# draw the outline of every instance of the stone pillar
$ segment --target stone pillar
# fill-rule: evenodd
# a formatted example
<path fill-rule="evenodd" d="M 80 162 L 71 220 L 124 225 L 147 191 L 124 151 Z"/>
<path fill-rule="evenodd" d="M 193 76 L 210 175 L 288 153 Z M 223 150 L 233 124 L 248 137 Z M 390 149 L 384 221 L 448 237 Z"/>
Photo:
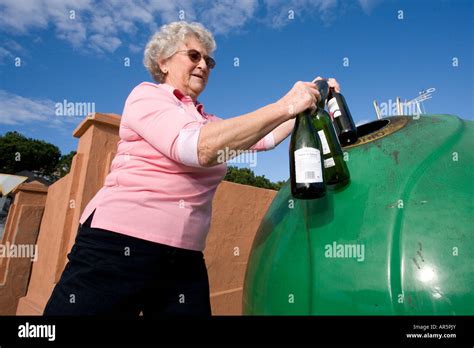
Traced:
<path fill-rule="evenodd" d="M 1 243 L 2 251 L 0 259 L 0 315 L 15 315 L 17 308 L 19 298 L 25 295 L 27 290 L 32 263 L 38 255 L 36 245 L 37 238 L 45 205 L 48 188 L 39 182 L 34 181 L 30 183 L 25 183 L 18 186 L 15 191 L 15 197 L 9 211 Z"/>
<path fill-rule="evenodd" d="M 41 315 L 45 305 L 66 264 L 68 254 L 74 242 L 79 224 L 80 215 L 87 204 L 102 186 L 110 167 L 110 163 L 116 150 L 119 139 L 118 132 L 120 121 L 120 115 L 94 113 L 85 118 L 73 132 L 73 136 L 79 138 L 77 153 L 73 159 L 70 173 L 65 176 L 50 186 L 38 240 L 39 259 L 34 263 L 27 295 L 19 300 L 17 315 Z"/>

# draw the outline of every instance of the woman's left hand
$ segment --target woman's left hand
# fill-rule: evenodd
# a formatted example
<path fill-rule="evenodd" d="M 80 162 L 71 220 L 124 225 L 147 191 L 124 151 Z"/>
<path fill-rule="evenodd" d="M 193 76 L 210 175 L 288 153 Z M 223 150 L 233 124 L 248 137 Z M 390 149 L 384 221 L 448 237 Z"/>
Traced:
<path fill-rule="evenodd" d="M 330 87 L 334 88 L 336 92 L 340 93 L 340 86 L 336 79 L 332 78 L 328 78 L 327 80 L 329 87 Z"/>
<path fill-rule="evenodd" d="M 340 86 L 339 84 L 335 78 L 328 78 L 327 80 L 326 78 L 329 87 L 332 88 L 334 88 L 336 92 L 340 93 Z M 319 76 L 318 77 L 313 80 L 314 81 L 312 82 L 325 79 Z"/>

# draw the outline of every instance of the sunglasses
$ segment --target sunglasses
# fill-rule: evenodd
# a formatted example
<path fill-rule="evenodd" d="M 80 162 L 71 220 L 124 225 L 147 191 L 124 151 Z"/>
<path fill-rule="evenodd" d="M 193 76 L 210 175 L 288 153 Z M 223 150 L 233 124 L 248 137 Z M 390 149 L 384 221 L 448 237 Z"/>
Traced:
<path fill-rule="evenodd" d="M 177 53 L 179 53 L 186 52 L 190 60 L 194 63 L 198 63 L 202 59 L 203 55 L 198 51 L 194 49 L 191 49 L 187 50 L 177 51 Z M 205 55 L 204 58 L 206 64 L 209 69 L 213 69 L 215 67 L 216 63 L 214 59 L 212 57 Z"/>

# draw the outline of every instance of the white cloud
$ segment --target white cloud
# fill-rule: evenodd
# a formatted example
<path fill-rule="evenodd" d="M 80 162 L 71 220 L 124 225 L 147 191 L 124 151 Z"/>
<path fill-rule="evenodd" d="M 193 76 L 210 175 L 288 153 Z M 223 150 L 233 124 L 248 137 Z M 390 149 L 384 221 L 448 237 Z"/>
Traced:
<path fill-rule="evenodd" d="M 26 51 L 20 44 L 13 40 L 7 40 L 6 39 L 5 44 L 12 52 L 15 52 L 21 54 L 25 54 L 26 52 Z"/>
<path fill-rule="evenodd" d="M 153 30 L 157 29 L 156 22 L 178 20 L 178 13 L 180 9 L 185 9 L 187 14 L 194 14 L 193 8 L 195 4 L 186 0 L 170 1 L 139 0 L 131 1 L 123 1 L 113 0 L 98 2 L 94 2 L 90 0 L 72 0 L 68 1 L 58 0 L 3 0 L 0 4 L 0 30 L 15 35 L 26 35 L 35 30 L 53 28 L 57 37 L 68 42 L 74 47 L 86 51 L 107 53 L 115 51 L 122 43 L 122 35 L 128 36 L 129 43 L 137 39 L 133 37 L 141 26 Z M 205 4 L 202 0 L 196 3 Z"/>
<path fill-rule="evenodd" d="M 1 90 L 0 91 L 0 124 L 17 125 L 32 122 L 48 121 L 54 113 L 54 103 L 50 100 L 36 100 L 30 99 Z"/>
<path fill-rule="evenodd" d="M 0 18 L 0 27 L 8 28 L 19 34 L 26 33 L 29 28 L 43 28 L 47 26 L 48 22 L 48 16 L 45 16 L 41 10 L 42 5 L 41 1 L 28 0 L 24 1 L 10 0 L 3 0 L 0 6 L 0 10 L 3 14 Z"/>
<path fill-rule="evenodd" d="M 381 1 L 382 0 L 358 0 L 359 5 L 360 5 L 363 10 L 365 14 L 370 15 L 372 11 Z"/>
<path fill-rule="evenodd" d="M 83 22 L 79 17 L 79 13 L 94 10 L 90 0 L 72 0 L 67 2 L 60 0 L 25 0 L 21 1 L 15 0 L 2 0 L 0 10 L 4 13 L 0 18 L 0 28 L 9 33 L 16 35 L 27 34 L 30 30 L 47 29 L 50 24 L 53 24 L 57 36 L 69 42 L 75 47 L 81 47 L 84 43 L 86 39 L 86 29 Z M 75 11 L 76 19 L 71 19 L 71 11 Z"/>
<path fill-rule="evenodd" d="M 0 65 L 4 65 L 8 61 L 10 61 L 13 65 L 13 59 L 18 56 L 21 56 L 28 55 L 25 49 L 19 44 L 16 41 L 12 40 L 4 40 L 0 42 Z"/>
<path fill-rule="evenodd" d="M 111 36 L 108 36 L 100 34 L 94 34 L 89 38 L 89 42 L 92 47 L 96 48 L 100 51 L 114 52 L 121 44 L 121 40 L 119 38 Z"/>
<path fill-rule="evenodd" d="M 135 34 L 144 27 L 148 33 L 142 38 L 143 42 L 162 24 L 181 19 L 180 14 L 184 15 L 184 19 L 188 21 L 200 21 L 216 34 L 224 34 L 235 28 L 241 27 L 253 16 L 258 4 L 257 0 L 222 0 L 211 2 L 204 0 L 189 1 L 185 0 L 166 1 L 162 0 L 146 0 L 124 1 L 112 0 L 100 2 L 93 2 L 89 0 L 74 0 L 65 2 L 61 0 L 2 0 L 0 10 L 3 14 L 0 18 L 0 30 L 15 35 L 26 35 L 35 30 L 53 28 L 57 37 L 68 42 L 75 48 L 81 48 L 88 51 L 108 53 L 113 52 L 126 40 L 130 43 L 137 45 Z"/>
<path fill-rule="evenodd" d="M 6 60 L 13 59 L 13 54 L 8 50 L 3 47 L 0 47 L 0 62 L 1 66 Z"/>
<path fill-rule="evenodd" d="M 300 20 L 305 17 L 317 15 L 323 20 L 322 24 L 326 24 L 330 23 L 335 15 L 333 11 L 337 4 L 338 0 L 292 0 L 288 1 L 282 0 L 263 0 L 267 11 L 267 18 L 265 18 L 265 22 L 271 26 L 277 28 L 285 26 L 289 24 L 294 20 Z M 291 15 L 294 19 L 289 18 L 291 13 Z"/>
<path fill-rule="evenodd" d="M 72 124 L 79 124 L 80 120 L 78 117 L 66 117 L 56 116 L 55 111 L 55 102 L 49 99 L 29 99 L 29 98 L 14 94 L 4 90 L 0 90 L 0 124 L 9 125 L 28 125 L 36 123 L 46 127 L 62 129 L 67 123 Z"/>
<path fill-rule="evenodd" d="M 129 44 L 129 48 L 130 52 L 134 53 L 138 53 L 142 51 L 143 49 L 143 47 L 139 45 L 131 44 Z"/>
<path fill-rule="evenodd" d="M 266 17 L 263 21 L 269 25 L 276 28 L 283 27 L 293 22 L 289 17 L 289 11 L 291 11 L 295 21 L 308 17 L 319 16 L 322 25 L 330 26 L 337 16 L 346 15 L 347 9 L 351 6 L 351 2 L 344 0 L 264 0 L 264 4 L 267 13 Z M 357 0 L 357 3 L 368 16 L 373 10 L 383 0 Z"/>
<path fill-rule="evenodd" d="M 239 28 L 245 25 L 247 21 L 253 17 L 258 5 L 257 0 L 222 0 L 220 1 L 215 1 L 210 9 L 203 11 L 202 16 L 203 21 L 214 34 L 224 34 L 231 30 Z"/>
<path fill-rule="evenodd" d="M 200 21 L 215 34 L 225 34 L 241 29 L 253 19 L 273 27 L 281 27 L 289 24 L 288 11 L 293 9 L 296 20 L 317 14 L 327 26 L 338 14 L 338 8 L 346 3 L 342 0 L 263 0 L 218 0 L 214 1 L 200 0 L 135 0 L 131 1 L 115 0 L 100 1 L 86 0 L 0 0 L 0 30 L 12 35 L 27 35 L 36 30 L 53 29 L 58 38 L 85 52 L 98 53 L 113 53 L 123 44 L 135 50 L 137 45 L 143 47 L 148 37 L 164 23 L 178 20 L 181 13 L 186 21 Z M 364 12 L 369 13 L 380 0 L 357 0 Z M 256 18 L 257 10 L 265 16 L 263 20 Z M 9 54 L 2 51 L 3 56 Z"/>

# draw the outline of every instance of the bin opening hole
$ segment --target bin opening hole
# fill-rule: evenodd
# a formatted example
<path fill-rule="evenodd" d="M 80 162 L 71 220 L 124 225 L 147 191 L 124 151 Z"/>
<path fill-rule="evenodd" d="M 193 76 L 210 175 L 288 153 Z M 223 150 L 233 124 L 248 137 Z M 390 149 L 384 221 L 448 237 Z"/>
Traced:
<path fill-rule="evenodd" d="M 357 131 L 358 137 L 362 137 L 369 134 L 377 131 L 383 128 L 391 122 L 388 120 L 377 120 L 372 122 L 361 125 L 357 127 Z"/>

